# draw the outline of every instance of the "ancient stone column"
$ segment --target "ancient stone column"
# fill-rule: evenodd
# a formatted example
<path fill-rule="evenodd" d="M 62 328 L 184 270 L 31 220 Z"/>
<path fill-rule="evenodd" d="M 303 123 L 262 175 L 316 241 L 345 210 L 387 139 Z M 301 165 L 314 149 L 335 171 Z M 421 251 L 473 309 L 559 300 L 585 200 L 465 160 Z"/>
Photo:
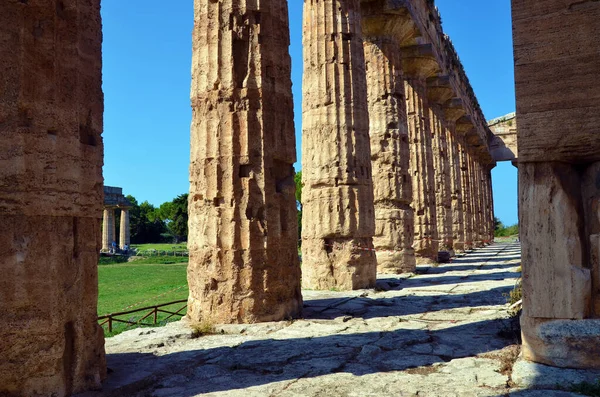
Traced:
<path fill-rule="evenodd" d="M 366 63 L 373 176 L 373 183 L 375 214 L 375 234 L 373 241 L 376 251 L 379 273 L 394 273 L 413 272 L 416 267 L 413 245 L 414 235 L 414 212 L 410 205 L 412 198 L 412 189 L 408 170 L 410 157 L 403 81 L 399 47 L 393 38 L 381 37 L 368 37 L 364 43 Z"/>
<path fill-rule="evenodd" d="M 468 160 L 469 156 L 465 146 L 464 139 L 459 139 L 459 153 L 461 168 L 461 181 L 462 199 L 464 222 L 464 238 L 465 250 L 469 250 L 473 249 L 473 223 L 472 200 L 472 193 L 470 173 L 471 171 Z"/>
<path fill-rule="evenodd" d="M 472 240 L 475 247 L 482 247 L 481 235 L 480 200 L 481 198 L 479 188 L 480 181 L 478 168 L 478 164 L 474 157 L 473 153 L 469 153 L 468 158 L 470 170 L 469 176 L 470 178 L 471 196 L 470 194 L 472 213 Z"/>
<path fill-rule="evenodd" d="M 346 290 L 373 287 L 376 279 L 376 257 L 373 251 L 374 212 L 366 80 L 359 0 L 305 0 L 304 7 L 303 145 L 303 180 L 302 281 L 304 287 L 312 289 L 327 289 L 334 288 Z"/>
<path fill-rule="evenodd" d="M 128 208 L 121 208 L 120 228 L 120 232 L 119 237 L 120 237 L 120 241 L 119 245 L 121 249 L 124 249 L 126 245 L 129 246 L 130 244 L 130 217 Z"/>
<path fill-rule="evenodd" d="M 482 179 L 483 183 L 482 188 L 484 192 L 484 201 L 485 205 L 484 210 L 484 236 L 486 244 L 489 244 L 493 242 L 493 202 L 491 186 L 491 168 L 494 166 L 484 165 L 482 168 Z"/>
<path fill-rule="evenodd" d="M 460 155 L 459 148 L 452 124 L 451 124 L 449 132 L 449 150 L 451 177 L 452 209 L 452 221 L 453 243 L 453 249 L 455 253 L 464 251 L 465 247 L 464 214 L 464 211 L 462 195 L 461 172 L 460 163 Z"/>
<path fill-rule="evenodd" d="M 486 238 L 485 237 L 485 230 L 484 209 L 485 197 L 483 187 L 482 172 L 481 163 L 475 156 L 473 160 L 474 164 L 476 183 L 475 185 L 476 189 L 476 205 L 477 211 L 476 215 L 477 229 L 477 239 L 480 246 L 485 245 Z"/>
<path fill-rule="evenodd" d="M 112 244 L 115 240 L 115 209 L 112 207 L 104 208 L 103 215 L 102 240 L 102 250 L 106 251 L 110 251 L 112 247 Z"/>
<path fill-rule="evenodd" d="M 97 267 L 101 242 L 103 144 L 101 136 L 103 119 L 103 96 L 101 86 L 101 21 L 99 0 L 61 1 L 9 1 L 0 1 L 0 226 L 0 312 L 2 316 L 0 331 L 0 396 L 63 396 L 98 388 L 105 372 L 103 331 L 97 324 Z"/>
<path fill-rule="evenodd" d="M 599 31 L 600 3 L 595 1 L 579 2 L 558 2 L 549 0 L 527 1 L 513 0 L 512 4 L 518 129 L 519 211 L 522 254 L 524 310 L 521 319 L 523 339 L 523 358 L 560 367 L 600 369 L 600 82 L 596 76 L 600 66 L 600 43 L 597 39 Z"/>
<path fill-rule="evenodd" d="M 429 118 L 425 78 L 417 75 L 407 77 L 405 83 L 410 149 L 410 172 L 412 180 L 413 194 L 413 201 L 412 205 L 415 211 L 415 241 L 414 246 L 418 261 L 436 261 L 439 247 L 437 228 L 437 217 L 435 201 L 435 192 L 431 126 Z"/>
<path fill-rule="evenodd" d="M 600 183 L 600 162 L 583 166 L 559 162 L 527 163 L 519 162 L 520 214 L 520 237 L 524 243 L 522 248 L 523 272 L 524 310 L 521 320 L 523 336 L 524 358 L 556 366 L 582 368 L 600 368 L 600 291 Z"/>
<path fill-rule="evenodd" d="M 189 221 L 189 241 L 190 261 L 188 269 L 189 298 L 188 317 L 194 321 L 204 320 L 213 323 L 246 323 L 281 320 L 301 315 L 300 267 L 297 249 L 297 222 L 294 179 L 295 145 L 292 96 L 287 2 L 276 0 L 263 0 L 259 2 L 195 0 L 191 97 L 192 109 Z"/>
<path fill-rule="evenodd" d="M 494 215 L 495 217 L 492 179 L 491 167 L 486 173 L 486 177 L 488 197 L 488 237 L 490 242 L 494 242 L 495 230 L 495 222 Z"/>
<path fill-rule="evenodd" d="M 432 135 L 433 161 L 434 163 L 434 190 L 437 220 L 437 225 L 439 249 L 445 251 L 452 253 L 453 249 L 452 210 L 452 187 L 448 147 L 447 136 L 448 132 L 443 119 L 441 115 L 442 111 L 440 105 L 432 105 L 430 111 L 430 116 Z"/>

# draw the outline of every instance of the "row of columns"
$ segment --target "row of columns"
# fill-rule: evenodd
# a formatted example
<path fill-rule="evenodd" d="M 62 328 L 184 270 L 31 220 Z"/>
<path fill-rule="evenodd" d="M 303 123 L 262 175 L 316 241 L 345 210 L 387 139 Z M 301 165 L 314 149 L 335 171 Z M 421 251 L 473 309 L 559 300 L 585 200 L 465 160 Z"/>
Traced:
<path fill-rule="evenodd" d="M 129 209 L 124 207 L 105 207 L 103 213 L 102 236 L 102 250 L 109 252 L 112 248 L 112 243 L 116 241 L 116 233 L 115 210 L 120 209 L 121 213 L 119 235 L 119 242 L 118 247 L 123 250 L 130 245 L 130 220 Z"/>
<path fill-rule="evenodd" d="M 193 112 L 190 177 L 190 265 L 188 271 L 190 294 L 188 316 L 195 320 L 207 319 L 216 323 L 269 321 L 301 316 L 302 300 L 300 288 L 347 290 L 374 287 L 377 272 L 396 273 L 415 271 L 416 262 L 437 260 L 438 251 L 461 251 L 486 244 L 493 238 L 490 168 L 467 143 L 466 135 L 474 125 L 457 121 L 466 111 L 448 111 L 444 104 L 450 98 L 428 89 L 437 68 L 431 61 L 407 57 L 394 38 L 383 36 L 363 37 L 360 0 L 308 0 L 304 1 L 303 166 L 302 272 L 297 258 L 293 174 L 295 153 L 291 89 L 287 6 L 278 1 L 247 2 L 243 7 L 234 0 L 218 2 L 197 0 L 192 87 Z"/>

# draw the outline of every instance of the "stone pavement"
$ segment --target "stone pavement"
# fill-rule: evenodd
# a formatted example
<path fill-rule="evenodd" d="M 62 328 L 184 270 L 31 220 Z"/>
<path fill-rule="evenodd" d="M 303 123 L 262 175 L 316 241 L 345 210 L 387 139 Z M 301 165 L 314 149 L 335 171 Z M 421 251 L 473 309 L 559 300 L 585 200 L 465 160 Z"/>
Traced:
<path fill-rule="evenodd" d="M 109 375 L 103 392 L 85 393 L 86 397 L 119 396 L 191 397 L 199 395 L 216 396 L 501 396 L 575 396 L 570 392 L 520 390 L 512 378 L 512 368 L 519 352 L 516 322 L 508 316 L 507 295 L 520 275 L 520 247 L 518 243 L 494 245 L 479 249 L 440 267 L 418 266 L 416 275 L 379 276 L 376 289 L 347 292 L 304 291 L 304 319 L 286 322 L 217 326 L 217 334 L 194 338 L 186 322 L 173 323 L 161 328 L 132 330 L 106 340 Z M 535 385 L 535 371 L 529 367 L 526 384 Z M 550 388 L 561 386 L 559 377 L 556 383 L 544 386 Z"/>

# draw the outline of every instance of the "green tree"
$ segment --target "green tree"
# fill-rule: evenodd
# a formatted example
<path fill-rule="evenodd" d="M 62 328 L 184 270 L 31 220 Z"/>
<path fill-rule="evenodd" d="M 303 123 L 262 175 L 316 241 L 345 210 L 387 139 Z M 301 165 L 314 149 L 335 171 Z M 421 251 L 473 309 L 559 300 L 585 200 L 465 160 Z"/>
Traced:
<path fill-rule="evenodd" d="M 131 203 L 130 216 L 131 243 L 135 244 L 154 243 L 159 243 L 163 241 L 162 235 L 166 230 L 165 224 L 156 214 L 156 208 L 147 201 L 139 204 L 136 198 L 128 194 L 127 198 Z"/>
<path fill-rule="evenodd" d="M 156 216 L 165 223 L 168 235 L 177 243 L 183 241 L 187 241 L 188 231 L 188 193 L 177 196 L 173 201 L 163 203 L 156 211 Z"/>

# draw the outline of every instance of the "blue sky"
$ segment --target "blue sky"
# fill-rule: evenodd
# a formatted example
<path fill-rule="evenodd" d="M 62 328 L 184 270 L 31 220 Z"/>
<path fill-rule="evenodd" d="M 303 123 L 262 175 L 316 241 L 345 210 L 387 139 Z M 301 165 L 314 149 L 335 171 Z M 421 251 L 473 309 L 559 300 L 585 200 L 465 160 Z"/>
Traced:
<path fill-rule="evenodd" d="M 123 187 L 125 194 L 131 194 L 141 201 L 147 200 L 156 206 L 188 190 L 189 136 L 191 113 L 189 97 L 191 58 L 191 34 L 193 26 L 193 0 L 178 0 L 170 2 L 168 8 L 160 0 L 102 0 L 102 12 L 104 29 L 103 62 L 103 85 L 105 96 L 105 120 L 104 131 L 105 155 L 104 175 L 106 184 Z M 441 12 L 445 31 L 453 41 L 488 120 L 515 111 L 510 11 L 510 0 L 436 0 Z M 299 154 L 301 149 L 302 0 L 291 0 L 289 4 L 290 14 L 292 73 L 294 95 L 297 144 Z M 509 163 L 500 163 L 493 171 L 494 195 L 496 215 L 506 224 L 517 223 L 517 204 L 516 169 Z"/>

